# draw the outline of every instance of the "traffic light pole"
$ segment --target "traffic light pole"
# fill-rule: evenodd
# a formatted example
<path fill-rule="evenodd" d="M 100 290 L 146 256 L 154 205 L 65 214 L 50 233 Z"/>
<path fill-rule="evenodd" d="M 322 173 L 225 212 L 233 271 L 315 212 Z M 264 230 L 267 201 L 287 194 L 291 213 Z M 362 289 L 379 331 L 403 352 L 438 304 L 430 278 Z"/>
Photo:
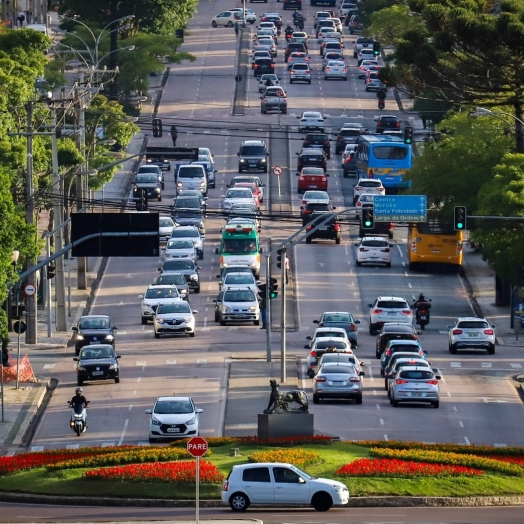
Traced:
<path fill-rule="evenodd" d="M 270 255 L 266 255 L 266 265 L 265 269 L 266 273 L 266 334 L 267 362 L 271 362 L 272 353 L 271 342 L 271 321 L 270 292 L 271 294 L 270 287 L 271 278 L 270 271 Z"/>
<path fill-rule="evenodd" d="M 287 341 L 286 330 L 286 280 L 285 282 L 287 252 L 285 247 L 281 251 L 282 256 L 281 271 L 281 288 L 282 292 L 281 301 L 281 382 L 285 383 L 287 378 L 286 373 L 286 345 Z"/>
<path fill-rule="evenodd" d="M 52 299 L 51 280 L 49 277 L 47 269 L 44 273 L 44 278 L 47 284 L 46 289 L 46 293 L 47 297 L 46 301 L 47 311 L 47 336 L 50 337 L 52 336 Z M 51 254 L 50 243 L 50 234 L 46 234 L 46 239 L 47 257 L 49 258 Z"/>

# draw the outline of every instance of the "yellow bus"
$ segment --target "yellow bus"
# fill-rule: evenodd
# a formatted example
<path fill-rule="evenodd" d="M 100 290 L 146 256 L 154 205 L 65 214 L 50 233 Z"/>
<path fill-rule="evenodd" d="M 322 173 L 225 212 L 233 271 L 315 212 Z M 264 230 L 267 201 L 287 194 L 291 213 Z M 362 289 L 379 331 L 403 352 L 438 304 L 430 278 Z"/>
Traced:
<path fill-rule="evenodd" d="M 462 251 L 463 231 L 455 231 L 451 223 L 435 219 L 431 219 L 423 223 L 413 223 L 409 225 L 407 244 L 407 252 L 410 270 L 416 269 L 417 265 L 422 263 L 429 264 L 447 264 L 452 266 L 456 266 L 457 270 L 461 270 L 463 253 Z"/>

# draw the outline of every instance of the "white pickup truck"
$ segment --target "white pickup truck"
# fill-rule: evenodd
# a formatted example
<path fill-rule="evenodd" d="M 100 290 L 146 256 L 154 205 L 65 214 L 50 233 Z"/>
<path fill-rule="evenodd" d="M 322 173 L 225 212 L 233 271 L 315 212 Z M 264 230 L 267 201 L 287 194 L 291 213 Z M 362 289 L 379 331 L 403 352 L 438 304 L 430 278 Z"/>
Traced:
<path fill-rule="evenodd" d="M 341 20 L 345 20 L 347 14 L 349 13 L 353 14 L 357 14 L 358 10 L 357 4 L 348 2 L 343 2 L 340 7 L 339 10 L 339 17 Z"/>
<path fill-rule="evenodd" d="M 286 94 L 281 86 L 268 86 L 261 97 L 261 113 L 264 114 L 271 110 L 275 110 L 284 114 L 288 113 L 287 112 L 287 101 Z"/>

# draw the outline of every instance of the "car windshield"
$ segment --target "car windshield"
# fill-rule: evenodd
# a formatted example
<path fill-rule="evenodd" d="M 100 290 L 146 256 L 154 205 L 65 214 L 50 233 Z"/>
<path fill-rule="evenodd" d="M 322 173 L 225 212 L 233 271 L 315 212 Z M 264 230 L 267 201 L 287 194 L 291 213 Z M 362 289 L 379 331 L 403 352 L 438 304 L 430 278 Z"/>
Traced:
<path fill-rule="evenodd" d="M 189 260 L 169 260 L 165 261 L 163 269 L 166 270 L 186 270 L 190 269 L 194 270 L 195 268 L 194 264 Z"/>
<path fill-rule="evenodd" d="M 88 349 L 83 349 L 80 354 L 80 359 L 83 360 L 101 359 L 113 357 L 113 351 L 111 347 L 99 347 L 95 348 L 91 347 Z"/>
<path fill-rule="evenodd" d="M 241 156 L 265 156 L 265 149 L 263 146 L 259 145 L 243 145 L 240 152 Z"/>
<path fill-rule="evenodd" d="M 79 329 L 108 329 L 110 324 L 108 318 L 92 318 L 90 319 L 81 319 L 79 325 Z"/>
<path fill-rule="evenodd" d="M 150 299 L 173 298 L 178 298 L 178 293 L 176 289 L 168 288 L 156 288 L 156 287 L 147 290 L 143 298 Z"/>
<path fill-rule="evenodd" d="M 157 280 L 157 284 L 164 285 L 172 284 L 177 285 L 186 285 L 186 280 L 184 275 L 182 274 L 175 273 L 171 274 L 168 274 L 160 276 Z"/>
<path fill-rule="evenodd" d="M 188 302 L 182 302 L 175 304 L 161 304 L 157 310 L 157 315 L 161 314 L 174 313 L 190 313 L 191 311 Z"/>
<path fill-rule="evenodd" d="M 175 200 L 174 205 L 175 208 L 195 208 L 200 209 L 201 205 L 201 200 L 197 197 L 180 197 Z"/>
<path fill-rule="evenodd" d="M 224 285 L 229 285 L 250 284 L 254 284 L 254 279 L 252 275 L 248 273 L 242 274 L 231 274 L 227 275 L 224 281 Z"/>
<path fill-rule="evenodd" d="M 155 403 L 154 413 L 159 414 L 188 414 L 193 413 L 194 409 L 192 403 L 188 400 L 160 400 Z"/>
<path fill-rule="evenodd" d="M 251 290 L 230 290 L 225 293 L 224 298 L 224 302 L 255 302 L 256 300 L 254 294 Z"/>
<path fill-rule="evenodd" d="M 159 172 L 159 168 L 156 166 L 144 166 L 139 168 L 138 173 L 153 173 L 158 174 Z"/>
<path fill-rule="evenodd" d="M 226 198 L 252 198 L 252 194 L 250 190 L 248 189 L 237 189 L 233 190 L 229 190 L 226 195 Z"/>
<path fill-rule="evenodd" d="M 159 227 L 169 227 L 174 226 L 174 225 L 173 221 L 169 218 L 160 218 L 159 221 Z"/>
<path fill-rule="evenodd" d="M 158 179 L 157 175 L 142 174 L 138 174 L 136 179 L 136 183 L 138 184 L 147 183 L 157 183 Z"/>
<path fill-rule="evenodd" d="M 203 171 L 201 166 L 195 166 L 197 165 L 193 166 L 185 166 L 180 168 L 178 172 L 178 177 L 183 178 L 202 178 L 204 175 Z"/>
<path fill-rule="evenodd" d="M 257 252 L 257 248 L 256 244 L 254 240 L 244 239 L 224 239 L 223 244 L 223 251 L 227 253 L 242 253 L 253 254 Z"/>
<path fill-rule="evenodd" d="M 400 301 L 386 300 L 382 300 L 378 302 L 376 307 L 382 309 L 409 309 L 409 307 L 406 302 Z"/>
<path fill-rule="evenodd" d="M 167 249 L 191 249 L 195 246 L 191 240 L 170 240 L 167 245 Z"/>
<path fill-rule="evenodd" d="M 198 230 L 194 229 L 190 229 L 180 230 L 175 228 L 172 232 L 171 237 L 172 238 L 199 237 L 199 233 Z"/>

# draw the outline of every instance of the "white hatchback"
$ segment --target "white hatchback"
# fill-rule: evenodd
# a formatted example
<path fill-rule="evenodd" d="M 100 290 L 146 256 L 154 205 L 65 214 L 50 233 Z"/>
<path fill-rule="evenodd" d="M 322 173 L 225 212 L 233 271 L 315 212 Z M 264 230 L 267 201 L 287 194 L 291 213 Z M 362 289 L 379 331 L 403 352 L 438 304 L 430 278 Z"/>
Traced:
<path fill-rule="evenodd" d="M 224 503 L 229 505 L 233 511 L 245 511 L 251 504 L 282 505 L 299 505 L 310 504 L 318 511 L 327 511 L 334 505 L 347 505 L 349 500 L 349 491 L 345 484 L 338 481 L 314 477 L 293 465 L 285 463 L 249 463 L 234 466 L 223 485 L 221 498 Z"/>
<path fill-rule="evenodd" d="M 141 306 L 141 321 L 142 325 L 147 324 L 148 320 L 153 320 L 156 310 L 160 304 L 171 303 L 181 298 L 175 285 L 149 285 L 144 295 L 138 295 L 138 298 L 142 299 Z"/>
<path fill-rule="evenodd" d="M 395 322 L 413 324 L 413 314 L 407 300 L 401 297 L 385 296 L 380 296 L 375 299 L 374 303 L 367 305 L 370 309 L 369 330 L 369 335 L 376 335 L 379 329 L 384 324 L 390 322 Z"/>
<path fill-rule="evenodd" d="M 313 111 L 304 111 L 300 117 L 296 117 L 301 121 L 298 128 L 299 132 L 303 132 L 313 130 L 318 130 L 324 132 L 325 128 L 325 124 L 323 115 L 319 112 Z"/>
<path fill-rule="evenodd" d="M 376 179 L 360 178 L 357 182 L 353 190 L 353 200 L 354 206 L 358 200 L 359 196 L 365 193 L 368 194 L 372 194 L 385 195 L 385 189 L 381 181 Z"/>
<path fill-rule="evenodd" d="M 387 238 L 378 236 L 364 236 L 359 243 L 355 244 L 357 248 L 356 253 L 356 264 L 359 268 L 363 263 L 367 263 L 375 265 L 380 264 L 385 264 L 386 267 L 391 267 L 392 251 Z"/>

